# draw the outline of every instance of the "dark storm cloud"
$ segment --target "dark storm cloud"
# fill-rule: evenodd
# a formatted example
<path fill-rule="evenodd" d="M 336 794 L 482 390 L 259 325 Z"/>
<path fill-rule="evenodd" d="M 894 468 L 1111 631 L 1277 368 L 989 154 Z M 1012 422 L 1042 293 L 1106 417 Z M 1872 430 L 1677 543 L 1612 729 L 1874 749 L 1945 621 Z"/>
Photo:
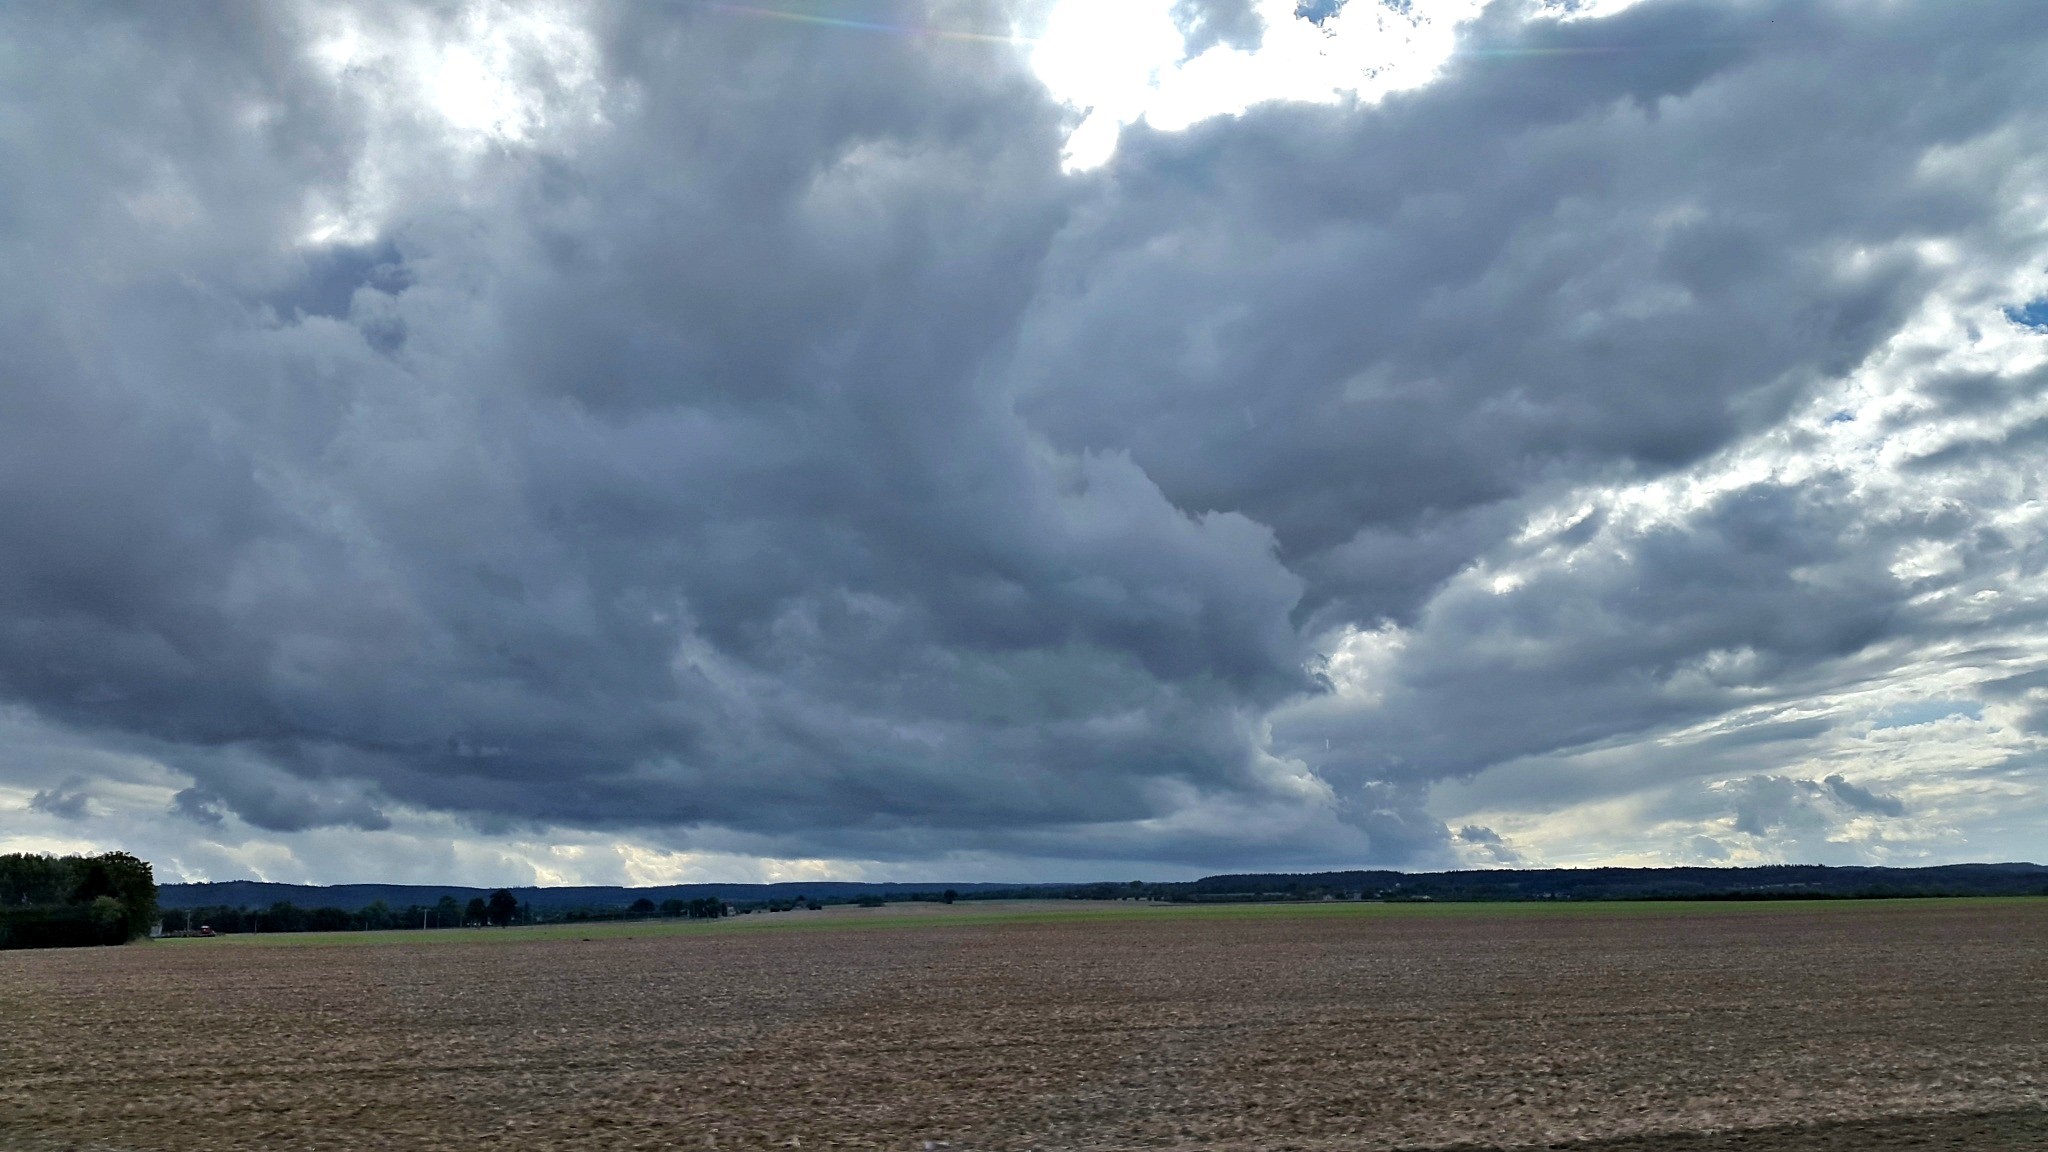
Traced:
<path fill-rule="evenodd" d="M 1120 453 L 1052 454 L 1015 422 L 985 363 L 1008 339 L 1075 188 L 1058 173 L 1058 111 L 1002 52 L 644 9 L 600 29 L 614 130 L 574 141 L 574 154 L 484 160 L 501 195 L 457 208 L 419 186 L 380 241 L 305 254 L 271 188 L 341 178 L 352 164 L 348 107 L 290 108 L 340 154 L 283 175 L 304 149 L 242 127 L 310 82 L 282 73 L 215 85 L 212 51 L 254 68 L 306 68 L 291 50 L 255 51 L 292 33 L 249 13 L 252 31 L 100 26 L 73 35 L 192 57 L 186 87 L 123 118 L 110 94 L 98 101 L 109 153 L 166 135 L 151 113 L 176 105 L 162 169 L 75 175 L 107 216 L 161 183 L 199 215 L 155 240 L 167 269 L 135 286 L 71 281 L 15 300 L 12 534 L 41 546 L 12 551 L 6 690 L 72 725 L 147 733 L 191 750 L 165 758 L 200 781 L 178 808 L 202 820 L 227 808 L 263 829 L 381 823 L 362 781 L 398 801 L 530 820 L 726 824 L 770 833 L 1118 821 L 1154 815 L 1162 782 L 1228 793 L 1248 790 L 1252 711 L 1306 685 L 1289 616 L 1301 584 L 1273 558 L 1270 532 L 1237 514 L 1180 512 Z M 56 308 L 85 295 L 78 340 L 58 345 Z M 79 343 L 118 362 L 79 362 Z"/>
<path fill-rule="evenodd" d="M 218 827 L 225 818 L 225 806 L 219 797 L 208 791 L 196 787 L 184 789 L 175 794 L 171 807 L 172 813 L 203 825 Z"/>
<path fill-rule="evenodd" d="M 1427 859 L 1508 846 L 1450 831 L 1423 810 L 1432 780 L 1800 691 L 1877 646 L 1937 626 L 1888 557 L 1917 540 L 2012 557 L 1969 516 L 1887 510 L 1842 477 L 1752 485 L 1640 531 L 1597 508 L 1558 528 L 1550 545 L 1585 557 L 1498 594 L 1453 581 L 1506 552 L 1535 506 L 1575 487 L 1664 475 L 1768 428 L 1891 336 L 1940 277 L 1920 240 L 1991 252 L 2010 186 L 1927 158 L 1987 138 L 2021 154 L 2041 143 L 2043 17 L 2034 6 L 1647 5 L 1612 19 L 1563 24 L 1493 10 L 1441 81 L 1377 107 L 1264 106 L 1172 136 L 1136 128 L 1104 171 L 1060 173 L 1063 115 L 1005 46 L 788 24 L 693 6 L 596 8 L 589 100 L 555 86 L 531 142 L 455 149 L 430 114 L 393 115 L 373 98 L 392 78 L 324 72 L 296 9 L 10 9 L 0 193 L 0 531 L 0 695 L 70 729 L 138 743 L 193 782 L 171 804 L 189 827 L 387 828 L 394 805 L 458 813 L 493 833 L 549 826 L 691 828 L 701 844 L 909 860 L 970 848 L 1073 860 Z M 1333 630 L 1391 623 L 1413 632 L 1371 706 L 1328 694 L 1309 667 Z M 1179 7 L 1190 40 L 1255 36 L 1246 4 Z M 364 19 L 454 35 L 454 10 L 369 7 Z M 375 233 L 308 239 L 320 204 Z M 1890 798 L 1829 781 L 1836 802 L 1881 813 Z M 947 22 L 1000 31 L 1001 11 L 948 6 Z M 872 4 L 875 24 L 930 24 L 902 5 Z"/>

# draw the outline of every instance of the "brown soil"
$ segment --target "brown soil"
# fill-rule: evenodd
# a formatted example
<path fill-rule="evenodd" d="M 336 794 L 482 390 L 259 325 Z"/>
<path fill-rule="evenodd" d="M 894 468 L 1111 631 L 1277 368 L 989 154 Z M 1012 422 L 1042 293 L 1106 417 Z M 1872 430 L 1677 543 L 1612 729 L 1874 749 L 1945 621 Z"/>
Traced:
<path fill-rule="evenodd" d="M 1947 1114 L 1736 1130 L 1713 1133 L 1665 1134 L 1545 1146 L 1580 1152 L 2028 1152 L 2048 1147 L 2048 1111 L 2033 1110 L 1985 1114 Z M 1496 1149 L 1438 1150 L 1442 1152 L 1500 1152 Z"/>
<path fill-rule="evenodd" d="M 1781 906 L 1667 915 L 1613 912 L 1074 917 L 998 923 L 970 914 L 812 930 L 707 929 L 640 938 L 389 938 L 396 943 L 268 948 L 230 940 L 0 955 L 0 1149 L 579 1148 L 1204 1148 L 1334 1150 L 1571 1145 L 1604 1152 L 2048 1148 L 2048 901 Z"/>

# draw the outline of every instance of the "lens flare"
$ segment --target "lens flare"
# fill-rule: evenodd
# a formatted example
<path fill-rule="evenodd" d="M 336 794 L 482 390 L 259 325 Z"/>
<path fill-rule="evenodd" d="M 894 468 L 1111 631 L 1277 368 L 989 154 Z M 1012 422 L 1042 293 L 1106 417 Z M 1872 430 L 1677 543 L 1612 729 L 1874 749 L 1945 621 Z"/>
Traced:
<path fill-rule="evenodd" d="M 835 17 L 780 8 L 724 2 L 720 0 L 694 0 L 697 7 L 744 16 L 819 26 L 947 40 L 1020 45 L 1032 45 L 1039 42 L 1032 38 L 1013 35 L 964 31 L 916 25 L 895 24 Z"/>

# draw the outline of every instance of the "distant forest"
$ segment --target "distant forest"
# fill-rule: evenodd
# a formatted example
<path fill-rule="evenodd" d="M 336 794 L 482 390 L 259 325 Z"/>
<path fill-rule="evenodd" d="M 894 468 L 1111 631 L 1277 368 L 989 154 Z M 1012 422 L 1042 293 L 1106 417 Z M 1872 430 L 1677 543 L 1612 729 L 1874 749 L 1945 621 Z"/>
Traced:
<path fill-rule="evenodd" d="M 157 889 L 150 864 L 131 855 L 117 852 L 94 856 L 0 855 L 0 949 L 121 944 L 149 933 L 157 918 Z"/>
<path fill-rule="evenodd" d="M 2048 895 L 2048 867 L 2031 864 L 1973 864 L 1926 868 L 1831 867 L 1510 869 L 1417 873 L 1361 871 L 1219 875 L 1186 882 L 1114 882 L 1075 884 L 912 884 L 814 883 L 481 889 L 441 886 L 376 885 L 308 886 L 242 881 L 162 886 L 166 931 L 195 933 L 203 926 L 217 933 L 451 928 L 464 926 L 659 918 L 700 918 L 821 908 L 828 904 L 1025 899 L 1128 899 L 1181 903 L 1320 901 L 1743 900 Z"/>
<path fill-rule="evenodd" d="M 539 911 L 503 888 L 484 895 L 472 896 L 466 903 L 446 893 L 431 905 L 416 902 L 398 907 L 379 899 L 353 910 L 329 902 L 305 907 L 284 899 L 258 909 L 222 904 L 166 909 L 161 922 L 165 936 L 220 935 L 251 933 L 413 930 L 599 920 L 674 918 L 707 919 L 729 915 L 734 907 L 714 897 L 654 901 L 643 896 L 617 907 L 606 906 Z M 800 902 L 780 902 L 746 911 L 784 911 Z"/>

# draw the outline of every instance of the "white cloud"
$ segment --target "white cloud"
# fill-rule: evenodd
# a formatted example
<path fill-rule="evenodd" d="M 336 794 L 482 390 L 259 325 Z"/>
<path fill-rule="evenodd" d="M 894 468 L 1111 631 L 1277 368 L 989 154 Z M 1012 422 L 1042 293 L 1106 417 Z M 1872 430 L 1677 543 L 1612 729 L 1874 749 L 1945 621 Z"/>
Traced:
<path fill-rule="evenodd" d="M 1067 142 L 1065 161 L 1071 171 L 1097 168 L 1112 156 L 1121 128 L 1142 119 L 1157 129 L 1175 131 L 1216 116 L 1235 114 L 1264 101 L 1331 103 L 1349 98 L 1368 103 L 1430 82 L 1453 53 L 1459 26 L 1480 14 L 1484 0 L 1417 0 L 1397 6 L 1358 0 L 1318 23 L 1297 14 L 1296 0 L 1256 0 L 1255 11 L 1265 31 L 1254 48 L 1219 42 L 1190 57 L 1185 54 L 1185 38 L 1173 18 L 1173 0 L 1060 0 L 1036 34 L 1031 64 L 1051 93 L 1083 116 Z"/>

